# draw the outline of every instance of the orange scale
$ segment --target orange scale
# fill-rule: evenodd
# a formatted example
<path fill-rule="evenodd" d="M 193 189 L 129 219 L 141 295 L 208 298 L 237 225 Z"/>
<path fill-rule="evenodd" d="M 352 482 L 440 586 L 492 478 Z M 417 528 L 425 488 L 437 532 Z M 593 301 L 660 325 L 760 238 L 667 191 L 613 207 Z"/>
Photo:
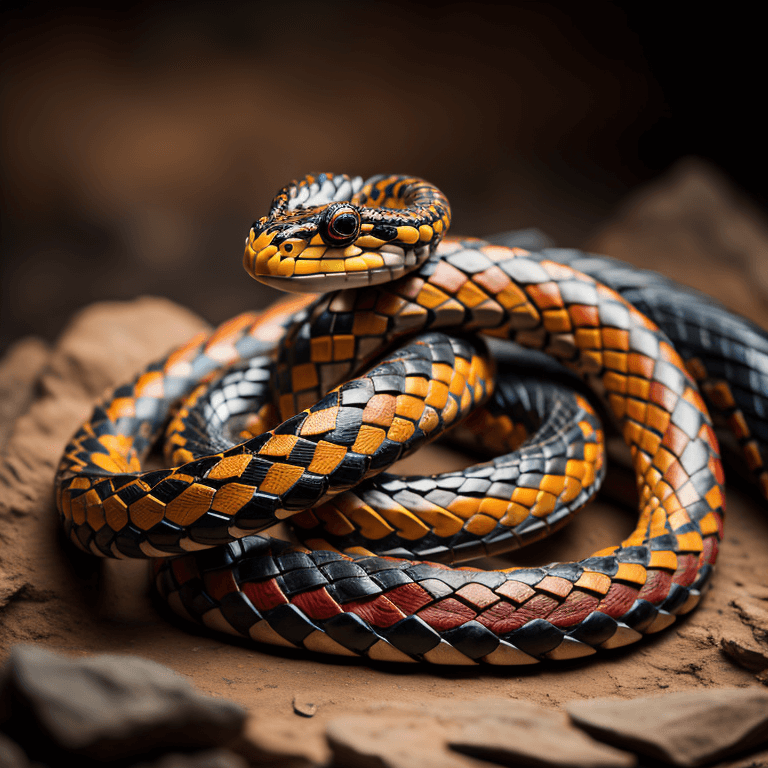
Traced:
<path fill-rule="evenodd" d="M 684 398 L 698 410 L 707 413 L 707 408 L 705 403 L 698 391 L 692 388 L 687 388 L 683 396 Z"/>
<path fill-rule="evenodd" d="M 704 385 L 705 392 L 719 409 L 723 410 L 727 410 L 735 407 L 736 405 L 728 383 L 724 381 L 720 381 L 713 385 Z"/>
<path fill-rule="evenodd" d="M 581 327 L 599 328 L 601 325 L 598 308 L 594 305 L 574 304 L 569 307 L 568 310 L 574 324 Z M 602 336 L 598 330 L 598 335 L 600 339 L 597 346 L 601 346 Z M 611 345 L 613 349 L 616 346 Z"/>
<path fill-rule="evenodd" d="M 511 281 L 508 275 L 501 269 L 498 266 L 494 265 L 484 271 L 473 276 L 473 281 L 493 295 L 510 286 Z"/>
<path fill-rule="evenodd" d="M 708 467 L 720 486 L 725 482 L 725 478 L 722 463 L 719 459 L 712 455 L 708 461 Z"/>
<path fill-rule="evenodd" d="M 446 261 L 440 261 L 430 278 L 430 283 L 439 287 L 447 291 L 452 294 L 456 294 L 459 290 L 468 280 L 468 276 L 463 272 Z"/>
<path fill-rule="evenodd" d="M 618 329 L 606 327 L 602 328 L 603 346 L 608 349 L 628 352 L 630 348 L 629 335 L 629 331 Z"/>
<path fill-rule="evenodd" d="M 526 292 L 537 309 L 542 311 L 547 309 L 564 307 L 564 303 L 556 282 L 550 282 L 526 286 Z"/>
<path fill-rule="evenodd" d="M 662 441 L 662 445 L 668 449 L 676 456 L 681 456 L 690 441 L 686 433 L 673 423 L 670 423 L 669 427 Z"/>
<path fill-rule="evenodd" d="M 728 424 L 738 439 L 747 439 L 750 435 L 750 431 L 746 421 L 743 415 L 740 411 L 736 411 L 728 418 Z"/>
<path fill-rule="evenodd" d="M 640 353 L 632 352 L 627 355 L 627 369 L 629 373 L 643 377 L 652 380 L 655 367 L 655 360 Z"/>
<path fill-rule="evenodd" d="M 573 588 L 572 582 L 564 578 L 552 576 L 546 576 L 536 585 L 536 589 L 551 593 L 553 595 L 563 598 L 569 594 Z"/>
<path fill-rule="evenodd" d="M 469 583 L 458 590 L 456 594 L 466 601 L 470 603 L 478 609 L 483 609 L 501 600 L 491 589 L 483 585 L 475 583 Z"/>
<path fill-rule="evenodd" d="M 689 479 L 688 475 L 678 461 L 674 461 L 664 473 L 664 479 L 669 483 L 672 488 L 677 489 L 682 488 Z"/>
<path fill-rule="evenodd" d="M 763 466 L 762 456 L 761 456 L 759 447 L 756 441 L 753 440 L 746 444 L 743 448 L 748 467 L 751 471 L 755 471 Z"/>
<path fill-rule="evenodd" d="M 335 406 L 323 410 L 308 414 L 300 429 L 300 435 L 313 435 L 320 434 L 331 431 L 335 429 L 339 406 Z"/>
<path fill-rule="evenodd" d="M 287 604 L 289 601 L 279 587 L 275 579 L 270 579 L 266 581 L 255 583 L 252 582 L 241 585 L 241 590 L 250 600 L 258 610 L 269 610 L 282 604 Z"/>
<path fill-rule="evenodd" d="M 669 413 L 673 411 L 679 398 L 677 394 L 664 385 L 656 381 L 652 381 L 650 387 L 648 397 L 649 401 L 659 406 Z"/>
<path fill-rule="evenodd" d="M 396 410 L 396 406 L 399 402 L 399 399 L 387 394 L 378 394 L 372 396 L 368 401 L 363 411 L 362 419 L 366 424 L 386 427 L 390 426 Z"/>

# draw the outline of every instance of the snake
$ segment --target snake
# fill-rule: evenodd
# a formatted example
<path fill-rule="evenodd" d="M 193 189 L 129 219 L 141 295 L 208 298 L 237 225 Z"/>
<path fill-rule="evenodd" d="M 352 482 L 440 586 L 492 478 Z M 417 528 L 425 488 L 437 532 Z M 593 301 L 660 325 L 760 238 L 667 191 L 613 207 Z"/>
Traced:
<path fill-rule="evenodd" d="M 451 214 L 446 195 L 425 180 L 399 174 L 362 178 L 324 173 L 308 175 L 282 188 L 247 237 L 243 263 L 251 277 L 292 294 L 261 313 L 248 312 L 196 337 L 106 396 L 68 443 L 57 471 L 55 493 L 63 529 L 77 547 L 102 558 L 151 558 L 156 589 L 175 613 L 213 630 L 262 643 L 379 661 L 507 665 L 580 658 L 633 643 L 668 626 L 695 608 L 711 578 L 722 538 L 725 506 L 724 474 L 711 412 L 730 426 L 759 490 L 768 497 L 768 333 L 704 296 L 651 273 L 577 251 L 547 248 L 539 252 L 447 235 Z M 603 432 L 593 399 L 629 447 L 637 485 L 638 523 L 626 540 L 574 562 L 490 570 L 454 562 L 505 551 L 541 537 L 568 521 L 579 503 L 593 497 L 604 473 Z M 393 463 L 455 425 L 483 447 L 503 452 L 467 470 L 423 477 L 400 476 L 389 471 Z M 566 379 L 542 386 L 513 372 L 517 352 L 497 365 L 511 344 L 529 351 L 535 368 L 545 356 Z M 165 429 L 167 468 L 147 470 L 142 464 Z M 261 533 L 290 518 L 305 545 Z"/>

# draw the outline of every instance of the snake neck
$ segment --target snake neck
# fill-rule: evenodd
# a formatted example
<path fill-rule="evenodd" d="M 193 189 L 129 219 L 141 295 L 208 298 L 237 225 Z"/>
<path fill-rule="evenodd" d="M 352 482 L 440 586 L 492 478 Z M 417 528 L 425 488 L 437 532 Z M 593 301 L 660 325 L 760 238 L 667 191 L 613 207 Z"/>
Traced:
<path fill-rule="evenodd" d="M 246 241 L 244 264 L 246 271 L 257 280 L 282 290 L 297 292 L 322 292 L 386 282 L 420 266 L 434 251 L 450 225 L 450 207 L 446 197 L 434 186 L 418 178 L 400 175 L 377 175 L 365 181 L 342 174 L 319 173 L 307 176 L 284 187 L 273 200 L 268 215 L 254 223 Z"/>

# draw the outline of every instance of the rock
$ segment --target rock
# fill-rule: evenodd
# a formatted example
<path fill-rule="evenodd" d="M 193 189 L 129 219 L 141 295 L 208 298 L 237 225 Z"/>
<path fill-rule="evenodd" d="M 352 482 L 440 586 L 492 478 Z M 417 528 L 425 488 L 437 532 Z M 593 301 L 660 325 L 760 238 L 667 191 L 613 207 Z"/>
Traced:
<path fill-rule="evenodd" d="M 739 665 L 753 672 L 758 673 L 768 669 L 768 645 L 760 643 L 756 640 L 753 633 L 746 627 L 741 627 L 736 629 L 730 629 L 727 637 L 723 636 L 720 641 L 722 651 Z"/>
<path fill-rule="evenodd" d="M 629 197 L 619 210 L 618 215 L 587 244 L 587 249 L 633 263 L 640 267 L 661 272 L 673 279 L 710 294 L 714 294 L 733 310 L 763 324 L 767 321 L 765 304 L 768 293 L 768 223 L 764 213 L 747 199 L 714 167 L 697 158 L 685 158 L 677 163 L 668 173 Z"/>
<path fill-rule="evenodd" d="M 16 419 L 28 406 L 34 397 L 34 385 L 50 355 L 50 349 L 43 340 L 33 337 L 28 337 L 17 342 L 8 350 L 0 362 L 0 452 L 1 452 Z"/>
<path fill-rule="evenodd" d="M 29 762 L 24 752 L 20 746 L 3 733 L 0 733 L 0 765 L 3 768 L 29 768 Z"/>
<path fill-rule="evenodd" d="M 304 727 L 300 729 L 296 726 L 300 722 L 292 715 L 282 717 L 270 712 L 249 716 L 242 735 L 228 745 L 252 765 L 286 768 L 310 768 L 328 763 L 331 751 L 322 735 L 322 726 L 313 730 Z M 301 725 L 310 726 L 305 720 Z"/>
<path fill-rule="evenodd" d="M 743 622 L 750 627 L 756 639 L 764 643 L 768 643 L 768 604 L 763 600 L 746 597 L 737 597 L 732 602 Z"/>
<path fill-rule="evenodd" d="M 768 692 L 753 688 L 701 690 L 628 700 L 600 699 L 572 702 L 565 707 L 574 722 L 596 738 L 680 766 L 696 766 L 756 747 L 768 741 Z"/>
<path fill-rule="evenodd" d="M 636 765 L 636 758 L 632 755 L 594 740 L 571 725 L 565 713 L 545 709 L 531 705 L 523 705 L 515 713 L 505 712 L 497 717 L 479 720 L 462 726 L 456 734 L 448 736 L 448 743 L 455 750 L 492 762 L 510 766 L 529 766 L 533 768 L 556 766 L 575 768 L 623 768 Z"/>
<path fill-rule="evenodd" d="M 745 596 L 736 598 L 730 603 L 736 610 L 743 623 L 735 628 L 729 627 L 727 633 L 721 637 L 720 644 L 722 651 L 739 665 L 755 673 L 761 673 L 768 670 L 768 611 L 764 600 Z"/>
<path fill-rule="evenodd" d="M 392 715 L 364 715 L 341 717 L 330 722 L 326 730 L 326 735 L 333 754 L 333 765 L 339 768 L 482 768 L 488 768 L 487 764 L 449 751 L 445 742 L 446 729 L 433 718 L 411 714 L 410 716 L 400 713 Z"/>
<path fill-rule="evenodd" d="M 319 706 L 304 695 L 296 695 L 293 699 L 293 708 L 295 713 L 305 717 L 311 717 L 315 715 Z"/>
<path fill-rule="evenodd" d="M 595 741 L 574 727 L 563 712 L 518 700 L 489 698 L 471 701 L 430 703 L 422 707 L 381 705 L 378 711 L 369 709 L 367 714 L 334 720 L 328 725 L 327 736 L 337 763 L 341 766 L 369 766 L 379 768 L 404 768 L 415 766 L 488 766 L 487 760 L 514 766 L 557 766 L 577 768 L 607 767 L 625 768 L 636 764 L 634 756 Z"/>
<path fill-rule="evenodd" d="M 189 753 L 174 753 L 166 755 L 154 762 L 143 762 L 134 765 L 130 768 L 248 768 L 248 764 L 244 758 L 229 750 L 221 749 L 215 749 Z"/>
<path fill-rule="evenodd" d="M 20 741 L 29 752 L 47 741 L 54 748 L 78 755 L 103 760 L 143 755 L 152 750 L 188 749 L 222 745 L 240 733 L 246 717 L 245 711 L 234 703 L 202 695 L 183 677 L 154 662 L 131 656 L 107 655 L 73 659 L 57 655 L 38 646 L 22 645 L 12 649 L 0 688 L 0 722 L 7 731 L 25 735 Z"/>

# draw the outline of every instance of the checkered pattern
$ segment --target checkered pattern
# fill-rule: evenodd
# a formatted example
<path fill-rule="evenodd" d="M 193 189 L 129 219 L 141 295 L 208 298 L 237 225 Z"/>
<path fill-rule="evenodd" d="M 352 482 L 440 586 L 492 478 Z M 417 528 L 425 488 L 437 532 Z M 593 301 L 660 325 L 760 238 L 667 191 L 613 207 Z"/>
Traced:
<path fill-rule="evenodd" d="M 603 283 L 547 257 L 473 241 L 449 241 L 413 273 L 393 283 L 331 294 L 315 302 L 301 298 L 261 319 L 246 314 L 170 356 L 99 407 L 66 449 L 56 490 L 65 528 L 76 543 L 97 555 L 142 557 L 205 550 L 156 562 L 157 587 L 177 612 L 209 626 L 259 641 L 376 659 L 460 663 L 520 664 L 589 655 L 599 647 L 618 647 L 664 627 L 695 606 L 714 565 L 722 532 L 723 503 L 722 470 L 708 413 L 691 375 L 665 335 L 650 320 Z M 633 456 L 640 501 L 638 528 L 623 542 L 578 562 L 492 572 L 355 552 L 311 551 L 251 534 L 304 508 L 329 509 L 330 497 L 385 469 L 391 462 L 460 418 L 487 395 L 488 364 L 466 340 L 433 335 L 438 329 L 459 327 L 463 333 L 477 331 L 547 353 L 585 379 L 619 424 Z M 583 443 L 582 454 L 556 458 L 547 452 L 571 428 L 555 421 L 544 430 L 538 460 L 517 469 L 519 485 L 506 499 L 496 492 L 513 470 L 494 461 L 450 487 L 383 478 L 401 509 L 429 519 L 436 498 L 463 526 L 434 512 L 432 532 L 445 540 L 465 529 L 483 540 L 502 519 L 541 522 L 583 490 L 585 453 L 596 453 L 598 441 Z M 236 446 L 172 469 L 140 473 L 139 461 L 173 402 L 213 375 L 221 364 L 266 353 L 282 339 L 273 372 L 283 423 Z M 413 332 L 432 334 L 393 354 L 364 375 L 337 386 L 384 349 Z M 264 382 L 250 381 L 226 409 L 210 395 L 208 417 L 242 416 L 238 400 L 256 396 Z M 173 454 L 193 449 L 182 428 Z M 587 411 L 570 419 L 587 438 Z"/>

